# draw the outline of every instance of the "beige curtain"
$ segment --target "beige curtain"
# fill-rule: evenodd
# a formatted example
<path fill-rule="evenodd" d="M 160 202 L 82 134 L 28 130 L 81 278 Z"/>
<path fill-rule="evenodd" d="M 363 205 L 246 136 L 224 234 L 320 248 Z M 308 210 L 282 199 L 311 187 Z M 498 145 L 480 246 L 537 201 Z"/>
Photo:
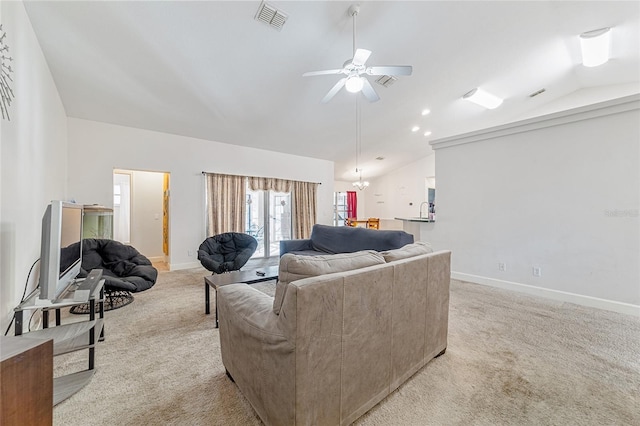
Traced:
<path fill-rule="evenodd" d="M 311 233 L 312 227 L 316 222 L 317 206 L 317 183 L 295 181 L 291 181 L 292 187 L 291 193 L 292 199 L 293 235 L 293 239 L 309 238 Z"/>
<path fill-rule="evenodd" d="M 274 178 L 252 177 L 247 177 L 248 181 L 249 189 L 254 191 L 261 190 L 265 191 L 272 190 L 276 192 L 287 193 L 291 192 L 292 188 L 292 181 L 283 179 Z"/>
<path fill-rule="evenodd" d="M 207 213 L 207 236 L 211 236 L 227 232 L 245 232 L 246 222 L 246 178 L 242 176 L 205 173 Z"/>

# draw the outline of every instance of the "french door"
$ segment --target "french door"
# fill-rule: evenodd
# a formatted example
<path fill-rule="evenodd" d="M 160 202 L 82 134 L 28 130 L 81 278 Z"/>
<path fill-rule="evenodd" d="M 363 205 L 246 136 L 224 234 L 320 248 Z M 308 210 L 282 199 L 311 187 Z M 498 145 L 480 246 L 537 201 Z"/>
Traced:
<path fill-rule="evenodd" d="M 255 237 L 258 241 L 258 246 L 256 251 L 252 257 L 270 257 L 279 255 L 279 242 L 282 240 L 287 240 L 292 238 L 291 205 L 291 197 L 290 193 L 283 193 L 272 191 L 253 191 L 247 188 L 247 208 L 246 225 L 247 233 Z"/>

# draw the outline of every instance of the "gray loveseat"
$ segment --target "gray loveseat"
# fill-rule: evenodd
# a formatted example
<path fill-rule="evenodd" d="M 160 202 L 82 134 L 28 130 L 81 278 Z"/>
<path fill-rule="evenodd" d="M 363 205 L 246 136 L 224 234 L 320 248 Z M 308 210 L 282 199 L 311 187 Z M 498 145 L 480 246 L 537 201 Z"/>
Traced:
<path fill-rule="evenodd" d="M 364 250 L 373 250 L 380 251 L 400 248 L 415 241 L 413 235 L 400 230 L 378 230 L 355 227 L 337 227 L 317 224 L 313 226 L 311 235 L 309 239 L 284 240 L 280 241 L 280 256 L 289 253 L 304 255 L 316 255 L 354 252 Z"/>
<path fill-rule="evenodd" d="M 431 252 L 430 245 L 415 243 L 396 250 L 382 252 L 368 251 L 330 255 L 308 256 L 285 254 L 280 260 L 280 280 L 286 287 L 275 299 L 245 284 L 233 284 L 220 287 L 217 293 L 220 318 L 220 338 L 222 359 L 227 372 L 266 425 L 345 425 L 351 423 L 382 400 L 432 359 L 445 351 L 447 344 L 450 268 L 450 251 Z"/>

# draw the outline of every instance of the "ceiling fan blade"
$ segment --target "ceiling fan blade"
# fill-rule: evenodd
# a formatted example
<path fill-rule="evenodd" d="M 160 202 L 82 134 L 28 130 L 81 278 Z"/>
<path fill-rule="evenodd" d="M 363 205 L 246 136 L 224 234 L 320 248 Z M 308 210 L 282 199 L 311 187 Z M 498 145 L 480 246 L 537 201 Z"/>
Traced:
<path fill-rule="evenodd" d="M 366 99 L 370 102 L 375 102 L 379 100 L 380 99 L 379 97 L 370 83 L 366 78 L 362 77 L 361 77 L 363 81 L 362 93 Z"/>
<path fill-rule="evenodd" d="M 340 79 L 333 87 L 325 96 L 321 101 L 321 103 L 326 103 L 330 101 L 336 94 L 345 84 L 347 77 Z"/>
<path fill-rule="evenodd" d="M 364 49 L 357 49 L 355 53 L 352 61 L 353 65 L 361 66 L 365 63 L 371 54 L 372 52 L 368 50 Z"/>
<path fill-rule="evenodd" d="M 390 75 L 394 76 L 403 75 L 412 75 L 412 66 L 371 66 L 366 69 L 366 73 L 369 75 Z"/>
<path fill-rule="evenodd" d="M 334 69 L 330 70 L 326 70 L 318 71 L 306 72 L 302 75 L 305 77 L 310 76 L 324 75 L 328 75 L 339 74 L 343 72 L 343 69 Z"/>

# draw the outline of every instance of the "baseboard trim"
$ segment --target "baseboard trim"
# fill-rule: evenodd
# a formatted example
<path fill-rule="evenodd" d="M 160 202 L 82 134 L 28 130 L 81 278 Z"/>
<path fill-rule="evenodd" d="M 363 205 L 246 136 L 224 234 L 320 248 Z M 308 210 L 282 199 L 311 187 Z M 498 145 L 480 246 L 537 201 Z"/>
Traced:
<path fill-rule="evenodd" d="M 201 267 L 201 266 L 200 262 L 188 262 L 190 263 L 185 263 L 175 264 L 173 263 L 169 264 L 169 270 L 172 271 L 179 270 L 196 268 Z"/>
<path fill-rule="evenodd" d="M 157 256 L 155 257 L 148 257 L 148 258 L 152 263 L 155 262 L 165 262 L 165 256 Z"/>
<path fill-rule="evenodd" d="M 458 272 L 451 271 L 451 278 L 455 279 L 519 292 L 563 302 L 567 302 L 589 307 L 597 308 L 629 315 L 640 317 L 640 306 L 621 302 L 598 298 L 562 291 L 543 288 L 529 285 Z"/>

